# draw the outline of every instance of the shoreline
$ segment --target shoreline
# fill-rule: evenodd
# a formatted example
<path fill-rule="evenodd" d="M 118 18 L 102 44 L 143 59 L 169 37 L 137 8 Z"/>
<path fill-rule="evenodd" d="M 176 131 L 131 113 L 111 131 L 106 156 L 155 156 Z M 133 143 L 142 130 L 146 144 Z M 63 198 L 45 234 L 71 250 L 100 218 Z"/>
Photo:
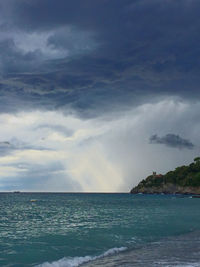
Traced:
<path fill-rule="evenodd" d="M 154 195 L 163 196 L 169 196 L 184 197 L 189 197 L 196 198 L 200 198 L 200 194 L 186 193 L 155 193 L 157 192 L 153 193 L 149 193 L 143 192 L 144 193 L 138 192 L 140 193 L 129 193 L 132 195 L 143 195 L 147 196 L 147 195 L 151 196 L 149 195 L 156 196 Z"/>
<path fill-rule="evenodd" d="M 200 262 L 199 252 L 198 245 L 200 241 L 200 231 L 198 230 L 180 234 L 173 236 L 166 237 L 150 242 L 142 244 L 138 247 L 130 247 L 125 250 L 112 255 L 110 255 L 100 258 L 95 259 L 80 265 L 86 267 L 101 266 L 117 266 L 122 267 L 126 264 L 128 266 L 138 267 L 149 266 L 157 266 L 161 267 L 166 266 L 190 266 L 195 267 L 199 266 Z"/>

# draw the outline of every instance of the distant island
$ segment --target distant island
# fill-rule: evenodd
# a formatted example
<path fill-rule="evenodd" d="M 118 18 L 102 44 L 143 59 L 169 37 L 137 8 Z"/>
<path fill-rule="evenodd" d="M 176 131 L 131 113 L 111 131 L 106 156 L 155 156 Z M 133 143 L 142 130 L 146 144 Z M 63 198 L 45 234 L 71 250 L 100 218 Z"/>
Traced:
<path fill-rule="evenodd" d="M 193 194 L 200 195 L 200 157 L 195 157 L 194 162 L 187 166 L 183 166 L 177 167 L 174 171 L 170 171 L 163 175 L 161 174 L 156 174 L 156 172 L 149 176 L 145 179 L 141 181 L 138 185 L 131 190 L 130 193 L 135 194 L 139 193 L 150 194 L 158 193 L 159 194 L 163 193 L 166 194 Z"/>

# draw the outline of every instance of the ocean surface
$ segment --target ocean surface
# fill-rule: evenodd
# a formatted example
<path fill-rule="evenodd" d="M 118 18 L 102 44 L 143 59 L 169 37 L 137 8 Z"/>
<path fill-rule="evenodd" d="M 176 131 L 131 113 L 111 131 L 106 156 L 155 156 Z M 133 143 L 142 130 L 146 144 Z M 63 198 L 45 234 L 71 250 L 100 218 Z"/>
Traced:
<path fill-rule="evenodd" d="M 102 194 L 54 193 L 0 193 L 0 266 L 11 266 L 66 267 L 85 266 L 89 267 L 102 266 L 106 267 L 115 266 L 189 266 L 200 266 L 200 199 L 187 196 L 161 195 Z"/>

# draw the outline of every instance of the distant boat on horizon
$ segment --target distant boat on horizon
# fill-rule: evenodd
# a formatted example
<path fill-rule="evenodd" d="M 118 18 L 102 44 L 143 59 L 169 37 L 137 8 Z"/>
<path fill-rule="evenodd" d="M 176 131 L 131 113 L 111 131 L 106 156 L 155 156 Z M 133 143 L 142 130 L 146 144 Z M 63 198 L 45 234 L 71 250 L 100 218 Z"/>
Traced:
<path fill-rule="evenodd" d="M 13 191 L 13 193 L 22 193 L 19 191 Z"/>

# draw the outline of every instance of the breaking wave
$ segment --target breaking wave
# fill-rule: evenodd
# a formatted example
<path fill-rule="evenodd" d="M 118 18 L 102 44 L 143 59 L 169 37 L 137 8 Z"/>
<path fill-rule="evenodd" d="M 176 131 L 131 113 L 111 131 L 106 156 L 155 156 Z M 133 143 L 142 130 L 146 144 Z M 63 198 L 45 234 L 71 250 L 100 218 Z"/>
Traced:
<path fill-rule="evenodd" d="M 112 248 L 108 250 L 102 254 L 98 256 L 89 256 L 79 257 L 67 258 L 65 257 L 57 261 L 51 262 L 52 263 L 46 262 L 45 262 L 41 264 L 36 266 L 37 267 L 77 267 L 84 263 L 85 263 L 101 258 L 118 253 L 126 250 L 128 248 L 126 247 L 121 247 L 119 248 Z"/>

